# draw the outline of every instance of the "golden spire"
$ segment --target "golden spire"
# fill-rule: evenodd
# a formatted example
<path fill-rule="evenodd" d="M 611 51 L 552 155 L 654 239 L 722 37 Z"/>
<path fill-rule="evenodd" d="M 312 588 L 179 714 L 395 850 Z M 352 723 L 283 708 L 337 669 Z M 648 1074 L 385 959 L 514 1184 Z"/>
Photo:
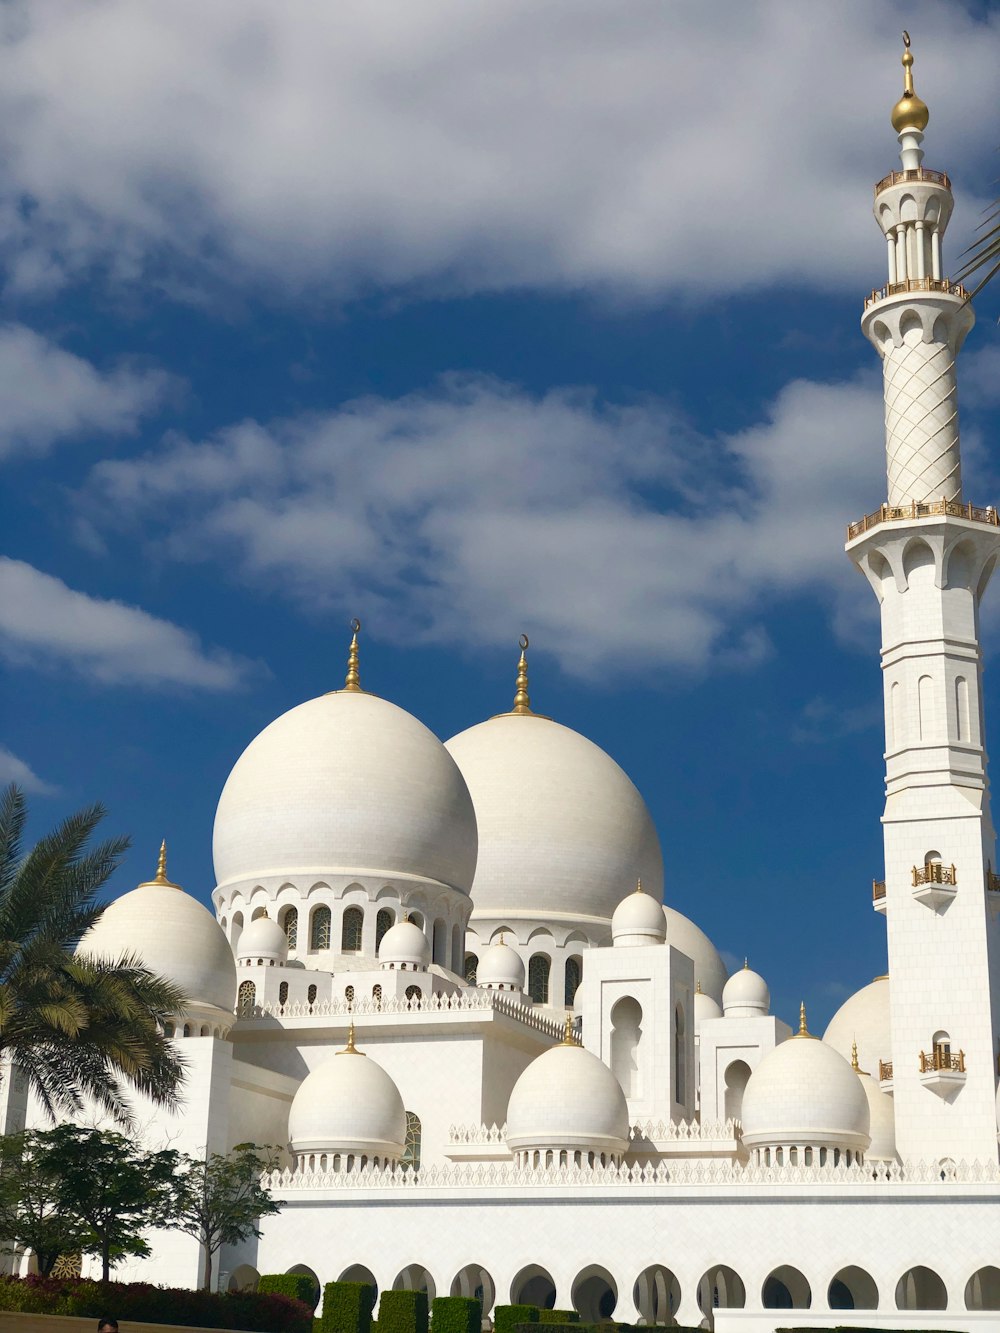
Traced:
<path fill-rule="evenodd" d="M 860 1072 L 858 1053 L 858 1049 L 856 1039 L 852 1040 L 852 1048 L 851 1061 L 852 1069 L 856 1072 Z"/>
<path fill-rule="evenodd" d="M 349 1026 L 348 1038 L 346 1047 L 335 1054 L 339 1055 L 346 1054 L 359 1055 L 363 1056 L 365 1054 L 357 1050 L 355 1044 L 355 1028 L 353 1016 Z"/>
<path fill-rule="evenodd" d="M 567 1012 L 565 1017 L 564 1034 L 563 1039 L 561 1044 L 565 1046 L 574 1046 L 578 1044 L 574 1035 L 574 1021 L 572 1013 Z"/>
<path fill-rule="evenodd" d="M 522 633 L 519 638 L 519 644 L 521 651 L 517 671 L 515 696 L 511 713 L 521 715 L 531 715 L 533 711 L 530 704 L 526 651 L 529 646 L 529 640 L 527 635 Z"/>
<path fill-rule="evenodd" d="M 497 943 L 501 945 L 505 945 L 505 937 L 506 931 L 502 928 L 498 935 Z"/>
<path fill-rule="evenodd" d="M 348 667 L 343 692 L 362 692 L 359 673 L 358 635 L 361 629 L 361 622 L 355 617 L 351 622 L 352 638 L 349 650 Z"/>
<path fill-rule="evenodd" d="M 749 970 L 748 963 L 748 958 L 749 957 L 745 956 L 743 970 Z"/>
<path fill-rule="evenodd" d="M 696 981 L 696 985 L 695 990 L 696 994 L 702 994 L 702 989 L 700 979 Z"/>
<path fill-rule="evenodd" d="M 644 891 L 642 887 L 641 878 L 638 878 L 635 893 L 642 894 Z"/>
<path fill-rule="evenodd" d="M 800 1005 L 799 1028 L 797 1035 L 803 1037 L 811 1036 L 808 1030 L 806 1012 L 806 1006 L 803 1000 Z"/>
<path fill-rule="evenodd" d="M 157 870 L 154 879 L 150 882 L 154 884 L 169 887 L 177 888 L 180 887 L 168 879 L 167 872 L 167 847 L 165 839 L 161 843 L 158 857 Z"/>
<path fill-rule="evenodd" d="M 922 131 L 926 128 L 929 118 L 929 110 L 925 103 L 915 94 L 912 73 L 914 59 L 910 48 L 911 44 L 909 34 L 903 30 L 904 52 L 901 60 L 904 70 L 904 90 L 901 98 L 892 109 L 891 121 L 894 128 L 899 134 L 908 129 Z"/>

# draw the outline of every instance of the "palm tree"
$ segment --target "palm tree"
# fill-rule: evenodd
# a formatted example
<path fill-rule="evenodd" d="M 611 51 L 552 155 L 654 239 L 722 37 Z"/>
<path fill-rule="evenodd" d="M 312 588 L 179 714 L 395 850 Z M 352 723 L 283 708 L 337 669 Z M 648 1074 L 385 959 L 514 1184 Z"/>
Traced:
<path fill-rule="evenodd" d="M 1000 198 L 990 206 L 992 210 L 977 229 L 983 233 L 963 254 L 970 256 L 957 276 L 960 282 L 989 266 L 988 270 L 970 294 L 974 296 L 992 279 L 1000 272 Z"/>
<path fill-rule="evenodd" d="M 104 911 L 97 894 L 118 865 L 129 844 L 127 838 L 114 838 L 88 849 L 88 840 L 106 812 L 99 804 L 72 815 L 22 856 L 21 845 L 27 810 L 23 793 L 13 784 L 0 793 L 0 1053 L 21 1069 L 49 1115 L 79 1112 L 88 1100 L 126 1126 L 132 1120 L 126 1091 L 141 1092 L 159 1105 L 174 1106 L 184 1065 L 164 1036 L 164 1022 L 183 1007 L 184 998 L 171 983 L 148 972 L 136 955 L 108 961 L 74 956 L 75 945 Z"/>

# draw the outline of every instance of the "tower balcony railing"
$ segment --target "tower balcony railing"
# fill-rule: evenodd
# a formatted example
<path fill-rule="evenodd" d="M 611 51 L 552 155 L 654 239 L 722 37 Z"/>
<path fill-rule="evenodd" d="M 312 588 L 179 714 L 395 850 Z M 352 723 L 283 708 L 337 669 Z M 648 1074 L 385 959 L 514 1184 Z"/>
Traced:
<path fill-rule="evenodd" d="M 884 503 L 875 511 L 848 525 L 847 536 L 848 542 L 885 522 L 949 516 L 1000 528 L 1000 517 L 996 508 L 992 505 L 984 507 L 958 501 L 940 500 L 917 502 L 895 506 Z"/>
<path fill-rule="evenodd" d="M 910 292 L 941 292 L 960 297 L 965 300 L 969 300 L 969 292 L 961 283 L 953 282 L 949 279 L 941 279 L 930 277 L 918 277 L 890 283 L 878 289 L 873 289 L 869 296 L 865 299 L 864 308 L 866 310 L 879 301 L 895 295 Z"/>
<path fill-rule="evenodd" d="M 945 866 L 941 862 L 933 861 L 919 867 L 915 865 L 912 869 L 912 882 L 914 887 L 927 884 L 936 884 L 954 886 L 958 883 L 955 865 Z"/>
<path fill-rule="evenodd" d="M 898 184 L 917 182 L 923 182 L 940 185 L 946 188 L 951 189 L 950 179 L 946 173 L 922 167 L 912 169 L 893 171 L 879 181 L 874 188 L 874 193 L 876 197 L 884 190 Z"/>
<path fill-rule="evenodd" d="M 988 891 L 996 893 L 1000 893 L 1000 874 L 993 871 L 991 866 L 988 866 L 986 873 L 986 886 Z"/>
<path fill-rule="evenodd" d="M 873 879 L 872 884 L 872 894 L 873 902 L 877 902 L 886 898 L 886 882 Z"/>
<path fill-rule="evenodd" d="M 879 1082 L 889 1082 L 893 1081 L 893 1062 L 879 1060 Z"/>
<path fill-rule="evenodd" d="M 966 1073 L 965 1054 L 963 1050 L 953 1054 L 949 1049 L 942 1047 L 935 1047 L 930 1054 L 921 1051 L 919 1056 L 920 1074 L 926 1074 L 939 1072 Z"/>

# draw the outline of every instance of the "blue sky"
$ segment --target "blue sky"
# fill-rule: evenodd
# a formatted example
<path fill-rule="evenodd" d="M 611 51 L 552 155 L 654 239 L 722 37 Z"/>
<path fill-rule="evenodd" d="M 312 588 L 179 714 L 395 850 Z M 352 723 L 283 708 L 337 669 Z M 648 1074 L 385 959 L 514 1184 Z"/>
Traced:
<path fill-rule="evenodd" d="M 749 954 L 788 1019 L 805 995 L 815 1026 L 884 966 L 884 922 L 870 911 L 870 878 L 881 875 L 881 693 L 875 601 L 842 552 L 844 525 L 885 498 L 878 358 L 857 329 L 862 297 L 884 279 L 884 244 L 870 212 L 871 185 L 898 163 L 888 113 L 900 89 L 900 28 L 912 31 L 917 89 L 931 107 L 926 163 L 952 173 L 958 202 L 945 247 L 952 271 L 996 186 L 1000 12 L 984 4 L 604 3 L 582 0 L 315 4 L 178 0 L 169 6 L 31 0 L 0 14 L 0 237 L 2 274 L 0 465 L 6 474 L 0 591 L 0 652 L 4 673 L 0 771 L 29 787 L 35 832 L 94 798 L 135 842 L 116 891 L 152 873 L 160 837 L 169 838 L 172 876 L 208 901 L 214 806 L 230 766 L 255 733 L 287 707 L 341 683 L 351 615 L 364 620 L 363 681 L 447 737 L 508 704 L 520 631 L 529 632 L 535 705 L 608 749 L 643 791 L 665 846 L 667 899 L 696 920 L 731 959 Z M 967 496 L 984 504 L 1000 495 L 992 426 L 1000 393 L 1000 286 L 983 293 L 959 371 Z M 988 736 L 995 737 L 1000 701 L 991 670 L 986 678 Z M 987 654 L 1000 649 L 991 602 L 983 619 Z"/>

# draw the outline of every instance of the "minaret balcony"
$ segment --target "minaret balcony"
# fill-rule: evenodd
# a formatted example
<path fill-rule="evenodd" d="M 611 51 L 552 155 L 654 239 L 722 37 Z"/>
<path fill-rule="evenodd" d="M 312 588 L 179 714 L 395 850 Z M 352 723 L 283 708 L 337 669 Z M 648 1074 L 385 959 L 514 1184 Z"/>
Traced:
<path fill-rule="evenodd" d="M 872 880 L 872 891 L 873 909 L 878 912 L 884 915 L 886 911 L 886 881 Z"/>
<path fill-rule="evenodd" d="M 879 1060 L 879 1083 L 882 1091 L 891 1092 L 893 1083 L 893 1062 Z"/>
<path fill-rule="evenodd" d="M 919 1055 L 919 1071 L 921 1084 L 945 1099 L 950 1100 L 964 1086 L 966 1079 L 965 1052 L 960 1050 L 957 1054 L 952 1054 L 948 1048 L 941 1046 L 935 1046 L 930 1054 L 921 1051 Z"/>
<path fill-rule="evenodd" d="M 1000 875 L 995 872 L 988 865 L 986 875 L 986 886 L 988 891 L 992 893 L 1000 894 Z"/>
<path fill-rule="evenodd" d="M 900 281 L 888 283 L 884 286 L 873 290 L 865 300 L 863 309 L 866 311 L 878 302 L 897 295 L 916 292 L 926 292 L 941 293 L 959 298 L 965 302 L 971 297 L 968 291 L 961 283 L 953 282 L 949 279 L 929 277 L 911 277 Z"/>
<path fill-rule="evenodd" d="M 956 896 L 957 875 L 955 865 L 947 866 L 935 860 L 919 867 L 914 866 L 912 870 L 913 896 L 919 901 L 935 909 L 949 903 Z"/>
<path fill-rule="evenodd" d="M 922 167 L 893 171 L 877 183 L 874 188 L 874 193 L 876 197 L 885 190 L 895 185 L 919 182 L 924 182 L 950 189 L 951 185 L 950 179 L 946 173 Z"/>
<path fill-rule="evenodd" d="M 971 503 L 942 499 L 933 501 L 917 502 L 895 506 L 884 503 L 879 509 L 849 525 L 847 531 L 848 543 L 872 529 L 887 522 L 946 517 L 955 517 L 1000 528 L 1000 519 L 997 508 L 991 505 L 984 507 L 976 506 Z"/>

